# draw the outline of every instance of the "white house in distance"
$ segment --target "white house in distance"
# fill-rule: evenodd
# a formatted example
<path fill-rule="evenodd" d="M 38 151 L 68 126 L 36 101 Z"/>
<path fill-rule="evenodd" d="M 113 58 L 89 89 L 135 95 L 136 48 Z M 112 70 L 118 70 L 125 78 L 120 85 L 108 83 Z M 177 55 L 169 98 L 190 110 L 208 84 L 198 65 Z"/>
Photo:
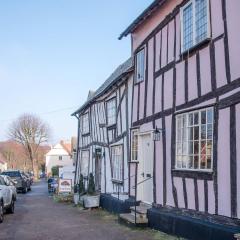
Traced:
<path fill-rule="evenodd" d="M 46 155 L 46 172 L 48 176 L 51 175 L 51 171 L 52 167 L 57 166 L 61 167 L 68 166 L 73 166 L 72 151 L 72 149 L 71 142 L 64 141 L 60 141 L 60 143 L 56 144 Z"/>
<path fill-rule="evenodd" d="M 0 152 L 0 173 L 6 170 L 7 170 L 7 163 L 5 158 Z"/>

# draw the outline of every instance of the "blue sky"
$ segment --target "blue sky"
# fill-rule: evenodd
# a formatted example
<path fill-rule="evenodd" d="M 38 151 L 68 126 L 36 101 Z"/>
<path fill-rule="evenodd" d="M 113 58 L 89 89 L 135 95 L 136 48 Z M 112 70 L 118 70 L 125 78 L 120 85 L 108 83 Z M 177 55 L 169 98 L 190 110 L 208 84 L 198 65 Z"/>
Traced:
<path fill-rule="evenodd" d="M 30 0 L 13 0 L 9 1 L 1 1 L 0 6 L 0 108 L 0 140 L 7 140 L 6 132 L 11 121 L 23 113 L 35 113 L 48 122 L 52 129 L 52 135 L 51 142 L 54 143 L 61 139 L 69 139 L 72 135 L 76 135 L 78 121 L 69 115 L 86 100 L 89 88 L 95 90 L 112 72 L 115 68 L 130 56 L 130 39 L 126 38 L 120 41 L 116 38 L 153 0 L 123 0 L 119 1 L 103 0 L 82 1 L 78 0 L 40 0 L 36 1 Z"/>

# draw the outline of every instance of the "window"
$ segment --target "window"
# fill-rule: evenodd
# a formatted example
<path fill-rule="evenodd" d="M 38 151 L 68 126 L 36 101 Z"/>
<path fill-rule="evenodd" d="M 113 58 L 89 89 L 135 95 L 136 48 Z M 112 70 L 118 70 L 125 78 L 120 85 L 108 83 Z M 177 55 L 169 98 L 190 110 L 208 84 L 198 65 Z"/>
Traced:
<path fill-rule="evenodd" d="M 212 170 L 213 130 L 213 108 L 207 108 L 207 109 L 181 114 L 176 116 L 176 166 L 175 164 L 176 169 L 197 170 Z"/>
<path fill-rule="evenodd" d="M 89 133 L 89 122 L 88 113 L 87 113 L 83 115 L 82 118 L 82 133 L 85 134 Z"/>
<path fill-rule="evenodd" d="M 62 156 L 59 156 L 59 161 L 63 160 L 62 159 Z"/>
<path fill-rule="evenodd" d="M 116 124 L 116 99 L 114 98 L 108 101 L 107 102 L 106 107 L 107 105 L 107 122 L 109 126 L 115 124 Z"/>
<path fill-rule="evenodd" d="M 182 36 L 182 52 L 184 52 L 201 42 L 209 37 L 209 0 L 192 0 L 184 6 L 181 10 L 182 32 L 181 30 Z"/>
<path fill-rule="evenodd" d="M 132 131 L 131 140 L 131 160 L 134 161 L 138 161 L 138 130 L 134 130 Z"/>
<path fill-rule="evenodd" d="M 122 145 L 117 145 L 119 146 L 114 146 L 111 148 L 112 162 L 112 171 L 113 177 L 112 175 L 113 180 L 122 181 L 123 181 L 123 152 Z"/>
<path fill-rule="evenodd" d="M 81 161 L 80 165 L 81 169 L 81 173 L 84 177 L 88 176 L 88 172 L 89 158 L 89 151 L 87 150 L 83 151 L 81 153 Z"/>
<path fill-rule="evenodd" d="M 143 49 L 139 51 L 136 56 L 136 71 L 135 82 L 139 82 L 144 81 L 145 77 L 145 49 Z"/>

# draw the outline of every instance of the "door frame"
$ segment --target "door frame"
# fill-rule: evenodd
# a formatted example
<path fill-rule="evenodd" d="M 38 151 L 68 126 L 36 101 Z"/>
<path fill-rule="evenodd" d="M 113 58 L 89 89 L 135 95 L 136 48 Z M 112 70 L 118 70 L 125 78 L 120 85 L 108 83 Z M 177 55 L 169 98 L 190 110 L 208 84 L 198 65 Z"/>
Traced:
<path fill-rule="evenodd" d="M 151 131 L 139 132 L 138 134 L 139 152 L 139 156 L 138 173 L 137 171 L 138 178 L 137 176 L 138 182 L 137 180 L 138 184 L 141 180 L 141 179 L 140 175 L 142 174 L 144 166 L 144 160 L 142 157 L 142 142 L 143 144 L 141 136 L 142 137 L 148 135 L 150 135 L 151 141 L 150 145 L 152 156 L 152 165 L 153 167 L 154 155 L 154 149 L 153 134 L 153 130 L 149 130 Z M 137 186 L 137 199 L 143 202 L 148 204 L 152 204 L 152 202 L 144 201 L 144 183 L 143 183 Z M 152 198 L 153 196 L 153 182 L 152 183 Z M 154 169 L 152 167 L 152 176 L 153 174 Z M 152 182 L 153 180 L 153 179 L 151 180 Z"/>

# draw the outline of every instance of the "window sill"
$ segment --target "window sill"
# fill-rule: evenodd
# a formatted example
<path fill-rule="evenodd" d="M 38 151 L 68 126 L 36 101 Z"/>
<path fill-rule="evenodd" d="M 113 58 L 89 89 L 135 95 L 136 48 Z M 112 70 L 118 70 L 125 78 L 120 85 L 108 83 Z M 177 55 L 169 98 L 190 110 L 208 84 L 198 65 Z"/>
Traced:
<path fill-rule="evenodd" d="M 116 184 L 123 184 L 123 181 L 122 180 L 118 180 L 112 179 L 112 182 Z"/>
<path fill-rule="evenodd" d="M 191 178 L 195 178 L 203 180 L 212 180 L 213 178 L 213 171 L 211 170 L 194 170 L 178 169 L 172 169 L 172 175 L 175 177 L 180 177 Z"/>
<path fill-rule="evenodd" d="M 198 50 L 199 50 L 207 45 L 211 40 L 211 38 L 207 38 L 203 40 L 197 44 L 193 46 L 189 49 L 184 51 L 180 54 L 180 58 L 184 58 L 188 56 L 188 55 L 192 55 L 194 53 Z"/>

